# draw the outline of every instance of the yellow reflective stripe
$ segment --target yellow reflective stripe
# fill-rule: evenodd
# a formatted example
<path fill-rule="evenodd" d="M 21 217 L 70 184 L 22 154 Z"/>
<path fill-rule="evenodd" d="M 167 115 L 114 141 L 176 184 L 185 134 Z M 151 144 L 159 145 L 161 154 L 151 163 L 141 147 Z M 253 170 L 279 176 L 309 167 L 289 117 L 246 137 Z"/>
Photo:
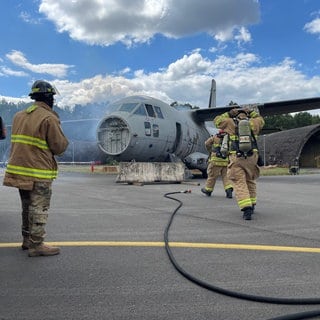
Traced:
<path fill-rule="evenodd" d="M 225 190 L 233 188 L 234 187 L 230 184 L 228 184 L 225 186 Z"/>
<path fill-rule="evenodd" d="M 257 198 L 255 197 L 253 198 L 251 198 L 251 200 L 252 204 L 256 204 L 257 200 Z"/>
<path fill-rule="evenodd" d="M 46 141 L 42 139 L 33 137 L 32 136 L 22 135 L 14 135 L 14 133 L 11 137 L 11 142 L 14 143 L 18 143 L 36 146 L 37 147 L 41 149 L 49 149 L 49 148 Z"/>
<path fill-rule="evenodd" d="M 241 200 L 240 201 L 239 199 L 238 204 L 241 209 L 252 205 L 251 199 L 249 198 Z"/>
<path fill-rule="evenodd" d="M 224 113 L 216 118 L 214 122 L 214 124 L 217 126 L 215 127 L 219 127 L 219 126 L 223 120 L 228 119 L 226 118 L 230 118 L 228 112 Z"/>
<path fill-rule="evenodd" d="M 209 162 L 213 162 L 215 165 L 220 166 L 227 166 L 228 164 L 228 159 L 224 159 L 219 157 L 212 156 L 209 160 Z"/>
<path fill-rule="evenodd" d="M 26 112 L 29 113 L 33 112 L 36 108 L 37 110 L 37 106 L 36 105 L 32 105 L 26 109 Z"/>
<path fill-rule="evenodd" d="M 53 179 L 57 177 L 58 170 L 48 170 L 32 168 L 25 167 L 21 166 L 17 166 L 8 164 L 7 167 L 6 172 L 13 174 L 38 178 L 43 179 Z"/>
<path fill-rule="evenodd" d="M 229 135 L 230 140 L 234 141 L 238 140 L 238 136 L 236 135 Z"/>

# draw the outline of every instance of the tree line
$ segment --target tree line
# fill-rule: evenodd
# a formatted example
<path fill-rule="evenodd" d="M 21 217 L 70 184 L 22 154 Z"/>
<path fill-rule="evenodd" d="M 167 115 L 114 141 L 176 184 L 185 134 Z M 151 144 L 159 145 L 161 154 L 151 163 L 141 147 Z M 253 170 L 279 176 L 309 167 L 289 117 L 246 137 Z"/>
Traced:
<path fill-rule="evenodd" d="M 280 115 L 268 116 L 265 117 L 265 128 L 269 129 L 282 130 L 286 130 L 301 127 L 312 125 L 320 123 L 320 116 L 318 115 L 311 115 L 310 113 L 306 112 L 300 112 L 293 115 L 291 114 Z"/>

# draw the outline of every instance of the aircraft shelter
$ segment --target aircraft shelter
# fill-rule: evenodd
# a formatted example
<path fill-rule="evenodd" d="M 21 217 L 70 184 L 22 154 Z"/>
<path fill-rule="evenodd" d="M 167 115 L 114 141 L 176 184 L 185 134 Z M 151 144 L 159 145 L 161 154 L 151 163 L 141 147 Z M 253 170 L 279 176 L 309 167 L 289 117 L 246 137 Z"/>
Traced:
<path fill-rule="evenodd" d="M 320 124 L 316 124 L 299 128 L 292 129 L 273 133 L 259 136 L 258 143 L 261 156 L 265 159 L 265 165 L 278 165 L 289 166 L 294 165 L 294 163 L 298 161 L 300 167 L 311 168 L 320 167 Z"/>

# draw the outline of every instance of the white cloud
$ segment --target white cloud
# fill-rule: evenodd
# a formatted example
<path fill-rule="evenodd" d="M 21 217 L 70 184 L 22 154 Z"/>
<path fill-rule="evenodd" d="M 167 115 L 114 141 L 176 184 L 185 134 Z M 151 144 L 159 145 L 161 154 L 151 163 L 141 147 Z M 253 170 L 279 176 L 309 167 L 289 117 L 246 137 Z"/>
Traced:
<path fill-rule="evenodd" d="M 58 0 L 54 1 L 48 0 L 42 0 L 39 9 L 47 18 L 55 23 L 59 32 L 67 32 L 73 39 L 91 44 L 107 46 L 117 42 L 121 42 L 129 46 L 135 43 L 142 43 L 150 41 L 155 34 L 161 34 L 167 37 L 176 38 L 198 33 L 205 32 L 222 41 L 231 40 L 236 34 L 237 40 L 247 41 L 248 31 L 244 32 L 242 27 L 259 21 L 259 3 L 255 0 L 214 0 L 143 0 L 76 0 L 72 1 Z"/>
<path fill-rule="evenodd" d="M 19 17 L 25 22 L 29 24 L 33 24 L 36 25 L 41 23 L 40 20 L 41 19 L 37 19 L 33 17 L 28 13 L 24 11 L 22 12 L 21 12 Z"/>
<path fill-rule="evenodd" d="M 238 30 L 238 34 L 235 35 L 235 40 L 239 41 L 237 42 L 239 43 L 246 42 L 250 42 L 251 40 L 251 35 L 248 30 L 244 27 L 242 27 Z"/>
<path fill-rule="evenodd" d="M 317 18 L 312 21 L 308 23 L 304 26 L 304 31 L 305 29 L 308 33 L 315 34 L 320 34 L 320 18 Z"/>
<path fill-rule="evenodd" d="M 11 97 L 0 95 L 0 100 L 4 100 L 8 102 L 15 103 L 13 104 L 18 104 L 22 102 L 28 103 L 31 102 L 30 97 L 26 98 L 19 98 Z"/>
<path fill-rule="evenodd" d="M 41 64 L 33 64 L 28 61 L 22 52 L 14 50 L 9 53 L 6 56 L 12 63 L 24 69 L 40 74 L 47 74 L 51 75 L 55 77 L 61 78 L 66 76 L 68 69 L 72 67 L 64 64 L 47 64 L 49 63 Z"/>
<path fill-rule="evenodd" d="M 23 71 L 16 71 L 6 67 L 1 67 L 0 70 L 1 70 L 1 74 L 7 76 L 24 77 L 28 76 L 28 74 Z"/>
<path fill-rule="evenodd" d="M 196 51 L 179 59 L 165 68 L 153 73 L 146 73 L 142 70 L 136 70 L 132 79 L 128 79 L 123 76 L 106 76 L 100 75 L 76 83 L 72 83 L 66 80 L 58 80 L 54 82 L 61 94 L 57 99 L 60 106 L 72 106 L 76 104 L 96 103 L 116 100 L 130 95 L 139 94 L 149 95 L 170 103 L 174 101 L 187 102 L 200 107 L 208 107 L 209 93 L 212 77 L 217 81 L 217 105 L 222 106 L 227 104 L 232 100 L 240 104 L 247 103 L 259 103 L 273 101 L 296 99 L 317 96 L 320 85 L 320 77 L 306 78 L 296 67 L 295 61 L 287 58 L 277 64 L 266 67 L 261 65 L 260 58 L 253 54 L 239 54 L 234 57 L 220 56 L 214 60 L 209 60 Z"/>

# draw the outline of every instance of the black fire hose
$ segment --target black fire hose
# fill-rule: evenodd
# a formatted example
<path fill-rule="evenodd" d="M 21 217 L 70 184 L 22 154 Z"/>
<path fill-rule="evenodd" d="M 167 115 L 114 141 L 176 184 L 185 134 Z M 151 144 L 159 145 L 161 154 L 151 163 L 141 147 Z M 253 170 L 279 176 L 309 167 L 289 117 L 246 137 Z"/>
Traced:
<path fill-rule="evenodd" d="M 175 198 L 169 196 L 169 195 L 181 193 L 190 193 L 192 190 L 184 190 L 186 191 L 171 192 L 164 195 L 167 198 L 175 201 L 179 203 L 171 216 L 167 225 L 164 232 L 164 236 L 165 248 L 169 258 L 171 262 L 177 271 L 186 278 L 192 282 L 204 288 L 217 293 L 239 299 L 252 301 L 257 302 L 275 304 L 298 305 L 311 305 L 320 304 L 320 298 L 277 298 L 273 297 L 252 295 L 234 291 L 228 290 L 211 284 L 201 280 L 193 276 L 181 267 L 176 260 L 170 248 L 168 236 L 171 225 L 178 210 L 182 207 L 183 203 L 179 200 Z M 313 318 L 320 315 L 320 310 L 314 310 L 312 311 L 299 313 L 288 315 L 281 316 L 276 318 L 271 318 L 267 320 L 293 320 L 308 319 Z"/>

